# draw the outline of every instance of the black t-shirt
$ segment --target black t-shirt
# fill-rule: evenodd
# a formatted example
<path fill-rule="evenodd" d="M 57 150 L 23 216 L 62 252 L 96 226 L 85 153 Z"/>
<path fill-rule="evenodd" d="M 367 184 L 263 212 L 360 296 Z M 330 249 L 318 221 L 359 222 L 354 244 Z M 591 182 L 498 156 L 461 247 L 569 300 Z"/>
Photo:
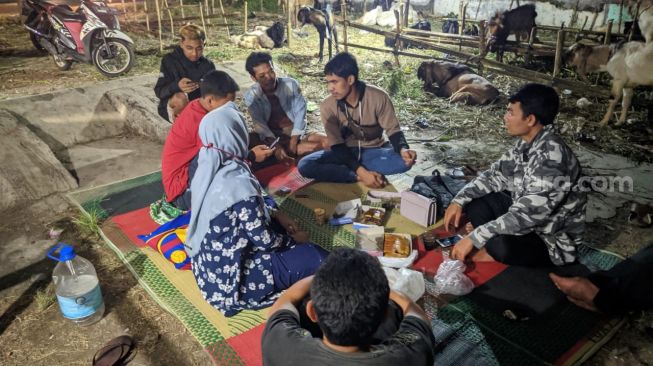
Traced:
<path fill-rule="evenodd" d="M 414 316 L 408 316 L 404 318 L 397 332 L 389 338 L 377 345 L 372 346 L 369 352 L 344 353 L 330 349 L 318 338 L 313 338 L 308 331 L 300 327 L 299 318 L 295 313 L 289 310 L 279 310 L 268 319 L 262 338 L 263 364 L 267 366 L 279 366 L 306 365 L 317 366 L 321 365 L 356 366 L 364 366 L 368 365 L 381 366 L 387 365 L 414 366 L 426 365 L 432 366 L 434 361 L 434 336 L 428 323 L 421 319 Z"/>

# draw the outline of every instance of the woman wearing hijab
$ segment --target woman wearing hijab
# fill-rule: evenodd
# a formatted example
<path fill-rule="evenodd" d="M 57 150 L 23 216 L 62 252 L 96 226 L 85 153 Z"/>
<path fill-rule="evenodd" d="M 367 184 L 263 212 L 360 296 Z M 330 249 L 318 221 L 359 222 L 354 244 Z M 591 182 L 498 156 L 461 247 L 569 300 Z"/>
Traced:
<path fill-rule="evenodd" d="M 200 124 L 199 133 L 203 146 L 199 153 L 198 167 L 191 184 L 193 210 L 188 233 L 187 250 L 192 262 L 193 273 L 204 298 L 226 316 L 231 316 L 245 309 L 258 309 L 272 305 L 282 291 L 301 279 L 313 274 L 327 254 L 325 250 L 311 243 L 304 243 L 309 239 L 305 232 L 295 231 L 296 225 L 292 220 L 279 212 L 273 212 L 265 205 L 260 184 L 253 175 L 246 159 L 248 152 L 248 133 L 245 120 L 233 102 L 238 86 L 225 72 L 213 71 L 225 79 L 221 84 L 225 89 L 223 104 L 206 115 Z M 274 230 L 271 216 L 275 218 L 285 230 Z"/>

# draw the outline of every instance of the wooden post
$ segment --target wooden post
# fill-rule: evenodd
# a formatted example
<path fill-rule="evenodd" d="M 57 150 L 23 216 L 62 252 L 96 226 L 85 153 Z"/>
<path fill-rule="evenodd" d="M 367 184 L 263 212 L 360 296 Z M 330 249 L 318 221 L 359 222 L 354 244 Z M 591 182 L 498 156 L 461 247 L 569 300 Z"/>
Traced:
<path fill-rule="evenodd" d="M 230 37 L 230 33 L 228 25 L 225 14 L 223 5 L 222 0 L 219 0 L 219 4 L 220 6 L 221 12 L 225 26 L 227 32 L 227 36 L 228 38 Z M 289 39 L 289 34 L 288 37 Z"/>
<path fill-rule="evenodd" d="M 160 52 L 163 52 L 162 30 L 161 13 L 159 4 L 159 0 L 154 0 L 155 2 L 156 9 L 157 15 L 158 29 L 158 33 L 160 44 Z"/>
<path fill-rule="evenodd" d="M 618 24 L 617 33 L 623 33 L 621 29 L 623 16 L 623 1 L 625 0 L 620 0 L 619 7 L 619 15 Z"/>
<path fill-rule="evenodd" d="M 635 11 L 635 13 L 633 17 L 633 25 L 630 30 L 628 36 L 628 41 L 631 41 L 634 33 L 635 26 L 638 24 L 639 10 L 641 2 L 642 1 L 638 0 L 636 4 Z"/>
<path fill-rule="evenodd" d="M 486 22 L 485 20 L 481 20 L 478 24 L 479 32 L 479 48 L 480 56 L 482 59 L 485 55 L 486 53 L 486 40 L 485 35 L 486 37 L 485 26 Z"/>
<path fill-rule="evenodd" d="M 203 29 L 204 29 L 205 33 L 205 41 L 207 45 L 209 41 L 208 35 L 208 32 L 204 18 L 204 12 L 201 1 L 198 3 L 199 7 L 200 17 Z"/>
<path fill-rule="evenodd" d="M 401 28 L 400 15 L 401 7 L 403 3 L 400 2 L 400 6 L 399 7 L 400 11 L 394 10 L 394 12 L 396 19 L 396 34 L 394 46 L 394 51 L 395 63 L 399 68 L 400 64 L 398 56 L 398 52 L 400 47 L 400 42 L 401 42 L 399 38 L 401 32 Z"/>
<path fill-rule="evenodd" d="M 173 17 L 170 9 L 167 5 L 167 1 L 166 4 L 166 10 L 169 16 L 171 31 L 171 38 L 175 38 L 174 26 Z"/>
<path fill-rule="evenodd" d="M 343 27 L 344 47 L 344 52 L 348 52 L 348 34 L 347 5 L 345 0 L 341 1 L 341 11 L 343 19 Z M 335 20 L 334 23 L 334 27 L 336 27 L 337 26 Z M 337 54 L 337 48 L 335 51 L 336 51 Z"/>
<path fill-rule="evenodd" d="M 151 32 L 150 26 L 148 9 L 147 4 L 147 0 L 144 0 L 144 10 L 145 14 L 146 28 L 149 34 L 150 30 Z"/>
<path fill-rule="evenodd" d="M 557 35 L 556 48 L 554 68 L 553 74 L 553 78 L 557 77 L 560 71 L 564 41 L 565 35 L 565 31 L 561 29 L 561 30 L 558 31 Z"/>
<path fill-rule="evenodd" d="M 260 10 L 262 13 L 264 9 L 263 6 L 263 0 L 260 0 Z M 211 0 L 213 1 L 215 0 Z"/>
<path fill-rule="evenodd" d="M 133 0 L 133 8 L 134 12 L 137 12 L 138 10 L 136 0 Z"/>
<path fill-rule="evenodd" d="M 611 31 L 613 23 L 613 20 L 609 20 L 607 26 L 604 38 L 604 45 L 606 45 L 610 43 L 611 35 Z"/>
<path fill-rule="evenodd" d="M 508 10 L 512 9 L 513 4 L 514 0 L 511 0 L 509 5 Z"/>
<path fill-rule="evenodd" d="M 366 13 L 367 11 L 367 0 L 363 0 L 363 13 Z"/>
<path fill-rule="evenodd" d="M 537 28 L 535 25 L 531 30 L 528 41 L 528 48 L 526 52 L 525 61 L 526 64 L 530 64 L 532 60 L 533 52 L 533 45 Z"/>
<path fill-rule="evenodd" d="M 598 12 L 594 11 L 593 14 L 589 29 L 589 30 L 593 30 L 595 26 L 598 15 Z"/>
<path fill-rule="evenodd" d="M 181 15 L 183 19 L 187 18 L 185 16 L 184 5 L 183 0 L 179 0 L 180 2 Z"/>
<path fill-rule="evenodd" d="M 248 4 L 247 0 L 245 0 L 244 3 L 244 29 L 243 31 L 244 33 L 248 31 Z"/>
<path fill-rule="evenodd" d="M 459 3 L 459 10 L 457 20 L 459 25 L 458 34 L 461 35 L 462 33 L 462 27 L 459 26 L 462 24 L 463 13 L 464 11 L 464 3 L 465 2 L 461 1 Z"/>
<path fill-rule="evenodd" d="M 205 0 L 204 6 L 203 9 L 207 16 L 206 19 L 206 23 L 211 24 L 211 18 L 208 16 L 211 14 L 210 11 L 209 4 L 208 0 Z M 246 6 L 245 8 L 245 15 L 246 13 Z M 205 32 L 209 32 L 206 30 L 205 28 Z M 201 2 L 201 0 L 200 0 L 200 4 Z M 246 0 L 245 3 L 246 5 Z"/>
<path fill-rule="evenodd" d="M 406 0 L 405 8 L 403 12 L 402 11 L 403 17 L 403 23 L 402 23 L 404 28 L 406 28 L 410 25 L 408 25 L 409 21 L 410 5 L 410 0 Z"/>
<path fill-rule="evenodd" d="M 122 9 L 122 13 L 125 14 L 126 12 L 125 0 L 121 0 Z"/>
<path fill-rule="evenodd" d="M 466 23 L 466 11 L 468 3 L 464 3 L 463 7 L 462 8 L 462 18 L 459 29 L 459 35 L 462 35 L 464 31 Z M 459 46 L 459 51 L 463 50 L 462 49 L 462 41 L 461 39 Z"/>
<path fill-rule="evenodd" d="M 576 26 L 578 14 L 579 0 L 577 0 L 574 8 L 572 14 L 570 22 L 570 27 L 573 28 Z"/>
<path fill-rule="evenodd" d="M 482 0 L 478 0 L 478 4 L 476 10 L 474 19 L 477 20 L 478 20 L 478 14 L 480 10 Z"/>
<path fill-rule="evenodd" d="M 285 2 L 288 16 L 287 31 L 287 36 L 288 46 L 290 49 L 291 45 L 292 25 L 292 12 L 290 9 L 290 0 L 286 0 Z M 346 50 L 346 46 L 345 44 L 345 48 Z"/>

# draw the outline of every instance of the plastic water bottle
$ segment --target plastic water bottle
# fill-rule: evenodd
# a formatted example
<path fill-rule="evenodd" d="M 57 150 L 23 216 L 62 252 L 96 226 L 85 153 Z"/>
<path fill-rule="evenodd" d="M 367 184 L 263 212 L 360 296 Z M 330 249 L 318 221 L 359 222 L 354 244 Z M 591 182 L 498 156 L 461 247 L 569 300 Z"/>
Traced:
<path fill-rule="evenodd" d="M 87 260 L 75 254 L 73 247 L 64 243 L 59 243 L 51 248 L 47 257 L 59 261 L 53 272 L 53 279 L 56 289 L 56 294 L 60 310 L 64 317 L 82 326 L 89 325 L 100 320 L 104 314 L 105 308 L 96 272 L 92 264 Z M 53 255 L 59 249 L 59 258 Z"/>

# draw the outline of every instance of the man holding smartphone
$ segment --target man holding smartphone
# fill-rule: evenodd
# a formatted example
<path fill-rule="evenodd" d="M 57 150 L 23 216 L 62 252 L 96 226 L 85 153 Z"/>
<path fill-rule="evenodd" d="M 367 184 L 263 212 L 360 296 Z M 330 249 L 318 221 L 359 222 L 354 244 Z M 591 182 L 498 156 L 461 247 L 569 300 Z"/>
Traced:
<path fill-rule="evenodd" d="M 179 114 L 189 102 L 200 97 L 199 82 L 202 77 L 210 71 L 215 70 L 215 66 L 213 62 L 202 56 L 205 43 L 205 33 L 201 28 L 195 25 L 190 24 L 179 28 L 180 44 L 176 49 L 162 58 L 159 78 L 154 88 L 155 94 L 160 100 L 158 108 L 159 115 L 170 122 L 174 121 Z"/>
<path fill-rule="evenodd" d="M 306 133 L 306 101 L 296 80 L 288 77 L 277 77 L 275 72 L 270 54 L 262 52 L 252 52 L 246 60 L 246 69 L 255 83 L 244 95 L 244 100 L 254 124 L 254 133 L 250 135 L 250 146 L 256 145 L 260 142 L 266 144 L 271 148 L 276 147 L 274 154 L 277 160 L 281 161 L 303 156 L 310 153 L 324 149 L 326 145 L 326 136 L 319 133 Z"/>

